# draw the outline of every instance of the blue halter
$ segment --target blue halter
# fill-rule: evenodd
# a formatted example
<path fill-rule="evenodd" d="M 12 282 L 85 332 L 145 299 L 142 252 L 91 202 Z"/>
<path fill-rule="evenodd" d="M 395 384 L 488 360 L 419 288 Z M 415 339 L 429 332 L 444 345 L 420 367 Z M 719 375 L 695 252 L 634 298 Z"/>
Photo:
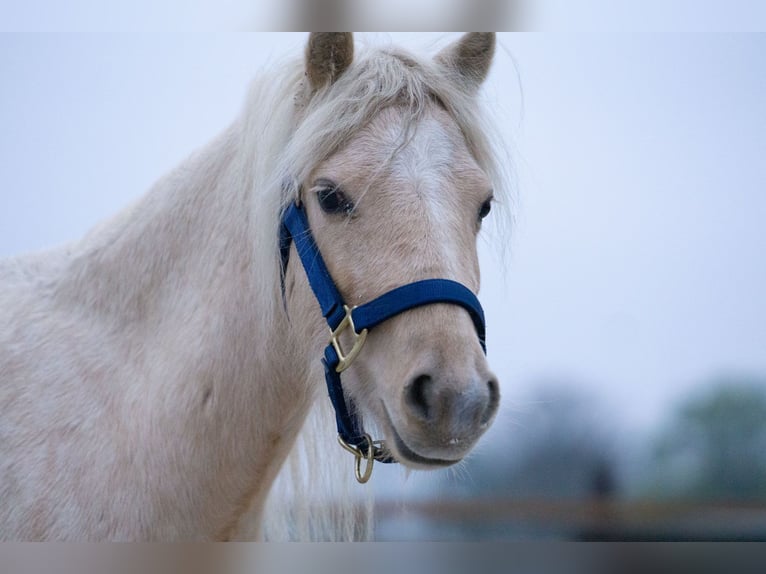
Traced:
<path fill-rule="evenodd" d="M 284 296 L 284 277 L 289 259 L 291 241 L 294 242 L 309 282 L 331 331 L 330 341 L 324 352 L 323 362 L 328 392 L 335 411 L 339 443 L 356 456 L 356 475 L 358 482 L 366 482 L 370 477 L 373 460 L 386 463 L 396 462 L 388 453 L 383 444 L 372 440 L 362 427 L 361 421 L 355 410 L 351 409 L 344 395 L 339 374 L 348 367 L 361 349 L 369 330 L 392 317 L 416 307 L 437 303 L 448 303 L 463 307 L 470 315 L 485 353 L 485 322 L 482 307 L 474 294 L 460 283 L 446 279 L 428 279 L 415 282 L 396 288 L 363 305 L 350 308 L 344 302 L 324 262 L 311 232 L 305 211 L 300 203 L 293 203 L 284 211 L 280 232 L 280 247 Z M 340 335 L 348 328 L 354 341 L 352 348 L 345 353 L 340 346 Z M 368 462 L 365 472 L 361 473 L 361 462 L 364 458 Z"/>

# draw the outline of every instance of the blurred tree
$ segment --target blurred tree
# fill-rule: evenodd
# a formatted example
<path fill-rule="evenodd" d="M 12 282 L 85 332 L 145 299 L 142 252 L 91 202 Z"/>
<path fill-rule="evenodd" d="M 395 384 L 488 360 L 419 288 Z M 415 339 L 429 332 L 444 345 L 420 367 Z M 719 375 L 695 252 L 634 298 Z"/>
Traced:
<path fill-rule="evenodd" d="M 598 401 L 583 391 L 581 385 L 545 382 L 537 386 L 534 395 L 525 403 L 524 412 L 517 411 L 511 420 L 498 421 L 499 432 L 495 431 L 495 440 L 487 442 L 486 447 L 469 459 L 454 481 L 447 481 L 443 487 L 450 495 L 525 498 L 578 498 L 605 497 L 613 495 L 618 486 L 619 465 L 616 456 L 618 435 L 615 426 Z"/>
<path fill-rule="evenodd" d="M 535 406 L 534 411 L 528 419 L 519 423 L 525 428 L 523 433 L 517 432 L 513 440 L 520 441 L 521 446 L 518 458 L 505 475 L 505 495 L 517 497 L 566 498 L 588 498 L 596 495 L 607 496 L 613 494 L 616 488 L 615 431 L 614 426 L 597 399 L 571 384 L 546 384 L 539 387 L 532 401 Z"/>
<path fill-rule="evenodd" d="M 653 476 L 650 489 L 653 494 L 665 497 L 700 498 L 725 500 L 766 499 L 766 380 L 746 377 L 724 377 L 713 381 L 707 392 L 689 399 L 679 407 L 671 423 L 660 436 L 655 447 Z"/>
<path fill-rule="evenodd" d="M 523 410 L 517 407 L 511 418 L 498 421 L 492 435 L 472 457 L 433 493 L 437 499 L 472 498 L 521 500 L 526 498 L 531 504 L 547 500 L 606 499 L 619 495 L 623 463 L 617 456 L 620 437 L 616 425 L 597 399 L 583 390 L 583 386 L 566 381 L 542 381 L 531 397 L 523 402 Z M 580 532 L 558 524 L 547 525 L 544 520 L 531 520 L 522 516 L 507 515 L 503 520 L 429 524 L 429 536 L 436 539 L 449 538 L 472 539 L 549 537 L 599 538 L 597 534 Z"/>

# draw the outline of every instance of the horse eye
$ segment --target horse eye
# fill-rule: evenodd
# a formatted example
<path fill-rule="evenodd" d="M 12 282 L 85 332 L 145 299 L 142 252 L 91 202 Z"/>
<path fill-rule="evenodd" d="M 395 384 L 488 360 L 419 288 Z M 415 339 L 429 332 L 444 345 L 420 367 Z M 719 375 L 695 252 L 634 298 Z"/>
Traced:
<path fill-rule="evenodd" d="M 491 209 L 492 198 L 490 198 L 483 203 L 479 211 L 479 219 L 481 220 L 485 218 L 490 213 Z"/>
<path fill-rule="evenodd" d="M 349 213 L 353 210 L 354 206 L 352 202 L 346 198 L 345 194 L 341 190 L 336 187 L 324 187 L 317 192 L 317 196 L 321 209 L 327 213 L 331 213 L 335 214 L 340 213 Z"/>

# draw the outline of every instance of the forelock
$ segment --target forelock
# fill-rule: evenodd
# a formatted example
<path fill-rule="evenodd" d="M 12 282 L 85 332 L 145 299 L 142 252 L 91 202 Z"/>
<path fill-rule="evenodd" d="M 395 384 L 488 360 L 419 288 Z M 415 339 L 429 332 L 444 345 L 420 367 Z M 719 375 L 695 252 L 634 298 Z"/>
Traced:
<path fill-rule="evenodd" d="M 464 92 L 448 71 L 431 59 L 423 59 L 402 49 L 370 49 L 361 53 L 351 66 L 333 84 L 314 93 L 308 101 L 298 101 L 296 113 L 297 127 L 285 152 L 283 168 L 285 176 L 300 182 L 305 181 L 313 170 L 347 143 L 382 110 L 392 106 L 403 108 L 410 119 L 402 128 L 402 145 L 407 140 L 429 106 L 435 103 L 444 108 L 460 128 L 469 149 L 480 167 L 493 179 L 500 172 L 486 131 L 491 128 L 482 120 L 475 96 Z M 503 182 L 493 182 L 496 190 Z"/>

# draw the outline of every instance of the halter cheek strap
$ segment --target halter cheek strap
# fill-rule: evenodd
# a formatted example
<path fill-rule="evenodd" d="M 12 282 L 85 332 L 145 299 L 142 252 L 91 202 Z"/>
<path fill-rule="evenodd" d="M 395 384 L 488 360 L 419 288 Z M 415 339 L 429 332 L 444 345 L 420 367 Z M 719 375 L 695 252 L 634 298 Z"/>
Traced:
<path fill-rule="evenodd" d="M 332 335 L 322 358 L 328 392 L 336 414 L 336 424 L 341 445 L 356 456 L 356 477 L 361 483 L 369 480 L 374 460 L 385 463 L 396 462 L 387 452 L 383 444 L 375 442 L 365 433 L 356 411 L 350 407 L 342 388 L 340 373 L 348 367 L 361 350 L 370 329 L 399 314 L 414 308 L 435 303 L 446 303 L 460 306 L 468 312 L 474 325 L 482 348 L 486 354 L 484 313 L 478 299 L 469 289 L 457 282 L 446 279 L 426 279 L 398 287 L 361 306 L 350 308 L 344 302 L 325 264 L 311 232 L 305 211 L 301 205 L 293 203 L 283 214 L 280 232 L 280 247 L 283 285 L 282 292 L 284 297 L 284 277 L 289 259 L 290 245 L 294 242 L 309 283 Z M 340 341 L 342 333 L 348 330 L 353 343 L 350 349 L 342 349 Z M 367 460 L 366 470 L 361 472 L 361 460 Z"/>

